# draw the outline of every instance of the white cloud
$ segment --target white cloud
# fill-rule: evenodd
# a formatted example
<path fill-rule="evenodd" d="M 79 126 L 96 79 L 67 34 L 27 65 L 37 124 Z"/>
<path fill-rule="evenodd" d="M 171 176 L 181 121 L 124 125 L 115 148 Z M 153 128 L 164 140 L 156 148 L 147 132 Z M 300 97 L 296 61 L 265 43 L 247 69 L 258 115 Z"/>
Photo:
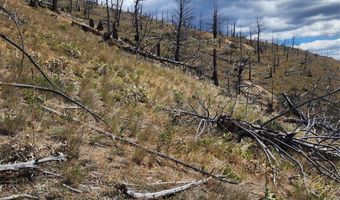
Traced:
<path fill-rule="evenodd" d="M 299 37 L 304 37 L 325 36 L 329 36 L 336 35 L 339 33 L 340 27 L 340 19 L 332 19 L 334 20 L 324 21 L 317 21 L 314 23 L 291 30 L 287 31 L 276 32 L 275 34 L 278 38 L 283 39 L 288 39 L 292 37 L 292 36 Z M 266 33 L 263 38 L 271 38 L 271 33 Z"/>
<path fill-rule="evenodd" d="M 298 48 L 305 50 L 306 50 L 323 55 L 327 55 L 332 57 L 338 60 L 340 60 L 340 39 L 337 39 L 333 40 L 318 40 L 311 42 L 299 44 Z"/>

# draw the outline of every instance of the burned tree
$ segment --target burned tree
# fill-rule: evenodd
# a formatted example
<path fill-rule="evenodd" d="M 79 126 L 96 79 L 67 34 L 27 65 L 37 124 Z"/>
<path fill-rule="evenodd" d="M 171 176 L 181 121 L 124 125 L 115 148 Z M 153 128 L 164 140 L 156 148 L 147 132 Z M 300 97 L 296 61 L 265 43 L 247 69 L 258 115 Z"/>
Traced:
<path fill-rule="evenodd" d="M 83 3 L 85 3 L 84 8 L 84 14 L 85 18 L 89 19 L 90 17 L 90 12 L 93 7 L 93 2 L 94 4 L 93 0 L 87 0 Z M 80 11 L 80 7 L 78 7 L 78 11 Z"/>
<path fill-rule="evenodd" d="M 29 5 L 33 7 L 36 7 L 37 5 L 37 0 L 30 0 L 30 1 Z"/>
<path fill-rule="evenodd" d="M 251 35 L 253 34 L 252 30 L 253 32 L 252 28 L 252 24 L 250 21 L 249 26 L 249 41 L 251 48 L 253 45 L 253 41 L 252 40 L 253 36 Z"/>
<path fill-rule="evenodd" d="M 134 19 L 135 35 L 135 40 L 137 48 L 139 48 L 140 44 L 140 30 L 139 23 L 140 25 L 139 18 L 139 13 L 140 5 L 139 5 L 141 1 L 144 1 L 142 0 L 135 0 L 134 9 Z"/>
<path fill-rule="evenodd" d="M 115 22 L 118 28 L 120 25 L 120 21 L 122 12 L 122 8 L 124 1 L 125 0 L 116 0 L 115 5 Z"/>
<path fill-rule="evenodd" d="M 221 19 L 219 15 L 218 9 L 216 4 L 214 4 L 214 8 L 212 20 L 212 30 L 214 38 L 215 41 L 217 38 L 220 27 Z M 217 86 L 219 85 L 217 69 L 217 54 L 216 49 L 214 46 L 213 53 L 213 74 L 212 78 L 215 85 Z"/>
<path fill-rule="evenodd" d="M 90 19 L 89 22 L 90 27 L 93 28 L 94 28 L 94 24 L 95 26 L 94 21 L 93 19 Z"/>
<path fill-rule="evenodd" d="M 112 38 L 117 39 L 118 39 L 119 35 L 118 37 L 118 27 L 116 22 L 113 23 L 112 32 Z"/>
<path fill-rule="evenodd" d="M 102 21 L 100 20 L 97 26 L 97 30 L 100 31 L 104 30 L 104 27 Z"/>
<path fill-rule="evenodd" d="M 175 33 L 176 37 L 175 48 L 175 61 L 179 61 L 180 59 L 180 57 L 181 45 L 184 39 L 184 29 L 186 24 L 190 24 L 189 23 L 192 17 L 192 5 L 191 0 L 175 0 L 176 6 L 175 11 L 176 23 L 176 28 Z"/>
<path fill-rule="evenodd" d="M 233 23 L 233 32 L 232 37 L 236 37 L 236 20 L 234 20 Z"/>
<path fill-rule="evenodd" d="M 261 62 L 260 53 L 261 53 L 260 42 L 261 33 L 263 33 L 265 29 L 263 22 L 263 19 L 258 17 L 256 21 L 257 35 L 257 51 L 256 49 L 257 53 L 257 62 Z"/>
<path fill-rule="evenodd" d="M 72 13 L 73 7 L 73 0 L 70 0 L 69 8 L 69 12 Z"/>
<path fill-rule="evenodd" d="M 111 25 L 110 20 L 110 12 L 108 0 L 106 0 L 106 4 L 107 18 L 107 30 L 108 28 L 107 32 L 110 33 L 110 23 Z"/>
<path fill-rule="evenodd" d="M 52 10 L 56 12 L 58 11 L 58 0 L 53 0 L 52 3 Z"/>

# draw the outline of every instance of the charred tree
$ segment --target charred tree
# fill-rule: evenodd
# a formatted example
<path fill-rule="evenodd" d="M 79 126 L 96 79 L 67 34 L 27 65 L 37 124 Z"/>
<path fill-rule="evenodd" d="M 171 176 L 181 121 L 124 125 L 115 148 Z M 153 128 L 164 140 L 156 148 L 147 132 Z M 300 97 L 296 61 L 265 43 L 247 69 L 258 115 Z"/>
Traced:
<path fill-rule="evenodd" d="M 115 21 L 118 28 L 120 25 L 122 10 L 122 5 L 123 7 L 124 0 L 116 0 L 115 7 Z"/>
<path fill-rule="evenodd" d="M 107 28 L 108 28 L 107 32 L 110 33 L 111 32 L 110 29 L 110 23 L 111 25 L 110 20 L 110 10 L 108 0 L 106 0 L 106 5 L 107 19 Z"/>
<path fill-rule="evenodd" d="M 73 0 L 70 0 L 69 8 L 69 12 L 72 13 L 73 7 Z"/>
<path fill-rule="evenodd" d="M 94 28 L 94 24 L 95 26 L 94 21 L 93 19 L 90 19 L 89 22 L 90 27 L 93 28 Z"/>
<path fill-rule="evenodd" d="M 100 20 L 97 26 L 97 30 L 100 31 L 104 30 L 104 27 L 102 21 Z"/>
<path fill-rule="evenodd" d="M 143 1 L 141 0 L 135 0 L 134 9 L 134 19 L 135 35 L 135 40 L 137 48 L 139 48 L 140 44 L 140 30 L 139 23 L 140 25 L 139 18 L 139 5 L 140 1 Z"/>
<path fill-rule="evenodd" d="M 56 12 L 58 11 L 58 0 L 53 0 L 52 3 L 52 10 Z"/>
<path fill-rule="evenodd" d="M 217 6 L 218 5 L 214 4 L 214 10 L 212 20 L 212 30 L 214 38 L 215 42 L 216 40 L 218 35 L 220 19 Z M 219 86 L 218 76 L 217 69 L 217 54 L 216 49 L 214 46 L 213 53 L 213 74 L 212 78 L 215 85 L 218 86 Z"/>
<path fill-rule="evenodd" d="M 175 53 L 175 61 L 179 61 L 180 59 L 181 44 L 183 40 L 183 28 L 184 30 L 186 24 L 189 24 L 190 19 L 191 21 L 192 13 L 192 7 L 191 0 L 175 0 L 176 5 L 175 16 L 177 18 L 176 31 Z"/>
<path fill-rule="evenodd" d="M 261 32 L 262 34 L 265 29 L 263 23 L 263 19 L 261 18 L 257 18 L 256 22 L 257 34 L 257 42 L 256 40 L 257 44 L 257 62 L 261 62 L 261 61 L 260 52 L 261 54 L 260 42 Z"/>

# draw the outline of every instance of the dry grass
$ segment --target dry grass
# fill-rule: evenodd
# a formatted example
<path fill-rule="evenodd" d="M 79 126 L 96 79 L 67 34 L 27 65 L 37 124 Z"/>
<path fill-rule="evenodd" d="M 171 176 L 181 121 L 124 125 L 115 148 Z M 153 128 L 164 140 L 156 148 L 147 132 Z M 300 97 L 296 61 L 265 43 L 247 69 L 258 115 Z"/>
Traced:
<path fill-rule="evenodd" d="M 197 125 L 176 123 L 171 116 L 156 108 L 166 106 L 182 106 L 189 102 L 194 103 L 197 96 L 205 100 L 211 99 L 212 110 L 222 102 L 228 105 L 225 112 L 230 112 L 233 102 L 229 99 L 220 95 L 220 91 L 215 87 L 191 78 L 179 70 L 170 70 L 144 60 L 138 57 L 129 55 L 103 43 L 98 44 L 99 38 L 94 36 L 55 18 L 43 9 L 31 9 L 22 1 L 9 1 L 8 6 L 24 16 L 26 23 L 22 26 L 27 50 L 32 53 L 50 77 L 70 94 L 101 114 L 112 126 L 112 131 L 118 135 L 128 137 L 150 148 L 165 152 L 209 171 L 213 170 L 216 174 L 223 173 L 229 177 L 250 183 L 239 187 L 227 186 L 213 182 L 171 198 L 174 199 L 251 199 L 263 197 L 264 193 L 263 182 L 264 158 L 256 147 L 248 140 L 237 143 L 229 137 L 229 133 L 222 135 L 217 133 L 205 134 L 198 140 L 193 139 Z M 61 119 L 45 112 L 39 107 L 42 103 L 60 110 L 69 104 L 56 96 L 35 91 L 20 90 L 1 86 L 0 111 L 0 127 L 16 133 L 12 136 L 0 134 L 0 161 L 7 162 L 8 155 L 1 152 L 14 152 L 7 149 L 15 142 L 17 148 L 31 147 L 31 151 L 23 149 L 25 159 L 32 151 L 35 158 L 62 152 L 69 156 L 68 162 L 45 166 L 51 170 L 62 174 L 62 178 L 50 177 L 35 172 L 34 186 L 30 181 L 22 181 L 17 187 L 1 183 L 0 191 L 1 197 L 20 191 L 52 199 L 101 199 L 120 195 L 115 186 L 126 182 L 140 185 L 142 189 L 158 190 L 162 188 L 150 188 L 146 184 L 161 181 L 174 181 L 192 179 L 201 177 L 182 168 L 133 148 L 110 140 L 66 119 Z M 14 67 L 19 65 L 15 50 L 0 40 L 0 60 L 2 81 L 13 81 Z M 23 75 L 18 82 L 46 85 L 46 83 L 35 70 L 32 74 L 30 65 L 26 59 Z M 235 117 L 251 121 L 256 120 L 262 111 L 250 106 L 246 117 L 242 100 L 236 108 Z M 17 35 L 12 23 L 0 15 L 1 32 L 17 40 Z M 95 123 L 91 117 L 73 108 L 63 110 L 67 113 L 89 123 Z M 327 198 L 334 194 L 335 186 L 324 183 L 328 186 L 313 186 Z M 84 194 L 75 194 L 63 187 L 62 182 L 84 190 Z M 293 190 L 286 191 L 278 189 L 277 194 L 283 198 L 291 191 L 294 198 L 301 194 Z M 282 178 L 280 184 L 289 184 L 288 179 Z M 282 170 L 282 177 L 292 172 L 288 170 Z M 328 193 L 322 192 L 322 188 L 328 188 Z M 21 160 L 17 157 L 14 161 Z"/>

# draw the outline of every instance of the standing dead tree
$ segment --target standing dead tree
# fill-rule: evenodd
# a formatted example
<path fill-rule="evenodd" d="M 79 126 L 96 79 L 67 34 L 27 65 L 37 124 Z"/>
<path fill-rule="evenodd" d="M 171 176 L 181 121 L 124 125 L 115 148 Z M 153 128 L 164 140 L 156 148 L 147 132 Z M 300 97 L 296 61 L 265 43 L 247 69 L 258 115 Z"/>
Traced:
<path fill-rule="evenodd" d="M 123 5 L 124 1 L 125 0 L 116 0 L 115 3 L 115 22 L 117 25 L 118 28 L 120 25 L 122 10 Z"/>
<path fill-rule="evenodd" d="M 58 11 L 58 0 L 52 0 L 52 10 L 56 12 Z"/>
<path fill-rule="evenodd" d="M 73 0 L 70 0 L 69 8 L 69 12 L 72 13 L 73 7 Z"/>
<path fill-rule="evenodd" d="M 106 0 L 106 4 L 107 18 L 107 32 L 110 33 L 111 32 L 110 29 L 111 25 L 110 20 L 110 11 L 109 4 L 108 0 Z"/>
<path fill-rule="evenodd" d="M 218 34 L 220 28 L 221 18 L 218 11 L 217 5 L 215 2 L 214 7 L 214 8 L 212 20 L 212 30 L 215 42 L 214 43 L 216 42 Z M 218 86 L 219 86 L 218 76 L 217 67 L 217 54 L 216 49 L 214 46 L 213 53 L 213 74 L 212 79 L 215 85 Z"/>
<path fill-rule="evenodd" d="M 175 9 L 176 27 L 175 34 L 176 38 L 175 45 L 175 53 L 174 57 L 175 61 L 180 61 L 181 48 L 183 40 L 185 40 L 185 36 L 184 31 L 186 25 L 190 24 L 190 22 L 192 18 L 192 9 L 193 11 L 191 0 L 175 0 L 176 7 Z"/>
<path fill-rule="evenodd" d="M 257 55 L 257 62 L 261 62 L 260 52 L 261 54 L 260 40 L 261 34 L 264 32 L 265 28 L 263 23 L 263 19 L 258 17 L 256 21 L 257 35 L 257 41 L 256 39 L 257 45 L 257 51 L 256 49 Z"/>
<path fill-rule="evenodd" d="M 140 2 L 144 0 L 135 0 L 134 5 L 134 20 L 135 36 L 135 41 L 137 49 L 139 49 L 140 45 L 140 25 L 139 27 L 140 23 L 139 21 L 140 13 Z"/>

